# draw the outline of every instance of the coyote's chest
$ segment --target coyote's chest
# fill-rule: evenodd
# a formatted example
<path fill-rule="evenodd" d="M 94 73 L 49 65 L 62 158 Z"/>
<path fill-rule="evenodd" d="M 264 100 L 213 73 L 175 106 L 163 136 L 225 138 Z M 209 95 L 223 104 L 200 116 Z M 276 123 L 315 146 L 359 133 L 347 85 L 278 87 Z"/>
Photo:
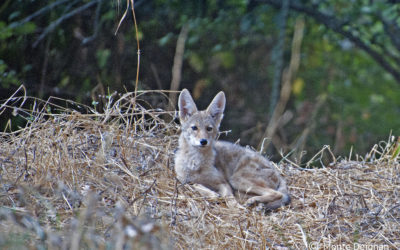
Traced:
<path fill-rule="evenodd" d="M 177 155 L 176 160 L 176 170 L 178 179 L 183 182 L 196 182 L 196 177 L 207 171 L 213 167 L 215 159 L 214 153 L 208 154 L 204 154 L 197 152 L 184 151 L 180 151 Z"/>

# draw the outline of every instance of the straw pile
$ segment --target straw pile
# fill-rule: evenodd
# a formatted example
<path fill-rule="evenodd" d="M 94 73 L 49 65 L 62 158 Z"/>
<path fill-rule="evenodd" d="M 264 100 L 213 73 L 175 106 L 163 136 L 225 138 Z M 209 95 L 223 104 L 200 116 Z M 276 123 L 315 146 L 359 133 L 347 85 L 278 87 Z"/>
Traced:
<path fill-rule="evenodd" d="M 327 249 L 342 247 L 371 247 L 366 249 L 400 249 L 400 167 L 397 143 L 391 138 L 388 142 L 375 146 L 365 158 L 337 161 L 334 157 L 331 164 L 317 169 L 303 169 L 285 160 L 275 166 L 288 181 L 292 197 L 292 205 L 267 214 L 254 208 L 228 208 L 222 199 L 202 197 L 190 185 L 181 185 L 175 178 L 173 167 L 173 158 L 178 136 L 178 125 L 173 122 L 166 122 L 160 117 L 173 114 L 150 108 L 145 103 L 158 94 L 143 92 L 136 97 L 131 92 L 120 97 L 108 96 L 103 113 L 98 113 L 95 109 L 65 100 L 55 99 L 44 101 L 16 94 L 1 103 L 0 113 L 10 112 L 27 120 L 27 125 L 18 131 L 0 133 L 0 248 L 99 249 Z M 329 152 L 329 147 L 324 147 L 324 152 Z"/>

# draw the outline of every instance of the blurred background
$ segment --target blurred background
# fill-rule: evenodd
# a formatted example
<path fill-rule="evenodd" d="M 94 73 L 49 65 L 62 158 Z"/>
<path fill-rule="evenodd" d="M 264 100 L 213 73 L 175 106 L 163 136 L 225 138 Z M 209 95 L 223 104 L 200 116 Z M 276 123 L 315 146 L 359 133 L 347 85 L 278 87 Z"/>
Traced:
<path fill-rule="evenodd" d="M 232 130 L 225 139 L 254 147 L 276 159 L 281 153 L 290 154 L 299 162 L 309 159 L 325 145 L 330 145 L 333 154 L 348 156 L 350 151 L 363 155 L 376 143 L 400 132 L 400 1 L 394 0 L 226 0 L 139 0 L 134 2 L 140 48 L 139 90 L 177 90 L 188 88 L 192 93 L 199 108 L 205 108 L 218 91 L 223 90 L 227 96 L 227 107 L 221 130 Z M 116 91 L 122 93 L 135 90 L 136 71 L 138 62 L 136 33 L 129 1 L 89 0 L 4 0 L 0 5 L 0 98 L 4 101 L 22 84 L 26 87 L 28 95 L 46 99 L 50 96 L 56 96 L 95 106 L 100 111 L 99 99 Z M 172 109 L 166 100 L 158 98 L 151 101 L 154 108 Z M 1 131 L 12 116 L 4 113 L 0 118 Z M 14 118 L 13 128 L 24 121 Z M 126 16 L 116 33 L 118 25 L 127 8 Z"/>

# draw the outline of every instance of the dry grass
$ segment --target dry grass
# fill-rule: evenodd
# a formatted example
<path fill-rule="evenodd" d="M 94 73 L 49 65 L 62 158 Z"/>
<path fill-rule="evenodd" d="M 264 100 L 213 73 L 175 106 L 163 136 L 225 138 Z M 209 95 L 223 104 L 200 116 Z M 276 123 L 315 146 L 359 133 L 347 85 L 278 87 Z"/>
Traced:
<path fill-rule="evenodd" d="M 203 198 L 188 185 L 182 186 L 175 180 L 173 168 L 173 156 L 178 136 L 178 126 L 173 122 L 167 123 L 159 117 L 169 114 L 140 105 L 139 99 L 147 100 L 163 94 L 142 92 L 136 99 L 132 93 L 107 98 L 106 109 L 101 114 L 90 108 L 69 101 L 54 99 L 46 101 L 15 95 L 1 104 L 0 113 L 11 111 L 27 120 L 27 126 L 15 132 L 2 132 L 0 139 L 0 248 L 23 248 L 78 249 L 82 248 L 119 249 L 252 249 L 334 249 L 333 247 L 361 244 L 392 249 L 400 248 L 400 204 L 399 200 L 400 168 L 399 158 L 394 140 L 376 145 L 365 158 L 356 160 L 342 160 L 318 169 L 302 169 L 282 161 L 277 167 L 288 181 L 293 200 L 291 205 L 268 214 L 252 209 L 229 209 L 223 200 Z M 70 108 L 64 108 L 54 103 L 62 103 Z M 329 147 L 325 147 L 323 152 L 329 153 Z"/>

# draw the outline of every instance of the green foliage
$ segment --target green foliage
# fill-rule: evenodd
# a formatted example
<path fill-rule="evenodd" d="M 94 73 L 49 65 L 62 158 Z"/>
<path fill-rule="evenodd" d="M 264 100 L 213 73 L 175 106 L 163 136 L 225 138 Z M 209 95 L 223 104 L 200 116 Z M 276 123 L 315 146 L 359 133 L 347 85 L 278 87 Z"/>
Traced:
<path fill-rule="evenodd" d="M 28 22 L 21 25 L 16 26 L 16 27 L 13 32 L 13 35 L 19 36 L 20 35 L 25 35 L 33 33 L 36 29 L 36 25 L 34 23 Z"/>
<path fill-rule="evenodd" d="M 105 68 L 107 62 L 108 62 L 111 52 L 109 49 L 105 49 L 101 50 L 98 50 L 96 53 L 96 55 L 98 63 L 99 68 L 101 69 Z"/>
<path fill-rule="evenodd" d="M 2 59 L 4 54 L 13 54 L 8 50 L 12 49 L 17 48 L 16 44 L 8 44 L 9 40 L 14 37 L 17 39 L 17 43 L 21 42 L 22 37 L 23 37 L 34 32 L 36 28 L 35 24 L 31 22 L 26 22 L 22 24 L 12 23 L 8 25 L 5 21 L 0 21 L 0 83 L 0 87 L 6 89 L 10 88 L 10 86 L 19 84 L 19 76 L 31 70 L 31 65 L 27 64 L 22 67 L 20 71 L 20 74 L 14 69 L 9 66 L 9 63 Z M 16 18 L 21 14 L 17 11 L 10 14 L 9 16 L 9 20 L 12 20 Z"/>
<path fill-rule="evenodd" d="M 201 57 L 196 53 L 191 53 L 189 57 L 189 63 L 191 67 L 192 67 L 195 72 L 200 73 L 204 70 L 204 61 L 202 57 Z"/>
<path fill-rule="evenodd" d="M 400 93 L 397 82 L 364 52 L 352 47 L 344 50 L 341 46 L 342 38 L 333 35 L 329 37 L 323 35 L 328 31 L 312 24 L 306 36 L 308 46 L 304 48 L 304 54 L 300 74 L 305 82 L 305 93 L 296 97 L 298 105 L 313 95 L 323 92 L 327 92 L 330 98 L 325 108 L 326 112 L 320 115 L 323 122 L 319 122 L 319 128 L 324 135 L 333 139 L 337 131 L 328 132 L 326 128 L 344 122 L 344 132 L 347 139 L 347 151 L 353 144 L 356 150 L 362 151 L 371 146 L 372 142 L 382 139 L 391 132 L 395 134 L 400 134 L 400 122 L 397 116 L 400 103 Z M 313 43 L 312 41 L 320 37 L 324 38 L 321 43 Z M 334 144 L 336 140 L 329 140 L 325 143 Z"/>
<path fill-rule="evenodd" d="M 8 88 L 12 85 L 17 85 L 18 83 L 18 79 L 14 70 L 10 70 L 8 66 L 6 65 L 4 61 L 0 59 L 0 86 L 4 88 Z"/>
<path fill-rule="evenodd" d="M 12 36 L 13 34 L 12 29 L 8 28 L 6 23 L 0 21 L 0 41 L 2 41 Z"/>
<path fill-rule="evenodd" d="M 233 53 L 229 51 L 226 51 L 222 52 L 216 53 L 216 56 L 221 62 L 222 67 L 226 69 L 232 69 L 235 65 L 235 57 Z"/>

